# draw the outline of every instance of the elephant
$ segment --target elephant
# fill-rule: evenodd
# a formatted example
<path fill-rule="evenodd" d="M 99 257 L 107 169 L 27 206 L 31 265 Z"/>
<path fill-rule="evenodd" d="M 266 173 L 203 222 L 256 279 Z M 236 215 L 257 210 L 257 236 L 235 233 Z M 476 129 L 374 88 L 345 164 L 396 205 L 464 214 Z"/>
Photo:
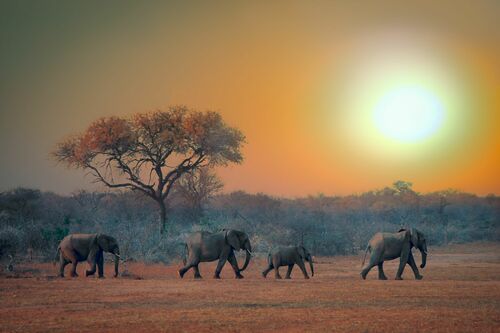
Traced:
<path fill-rule="evenodd" d="M 115 238 L 104 234 L 70 234 L 61 241 L 58 247 L 55 260 L 59 259 L 59 276 L 64 277 L 64 267 L 71 262 L 72 266 L 71 273 L 71 277 L 79 276 L 76 271 L 78 262 L 87 261 L 91 268 L 90 270 L 86 270 L 85 275 L 87 276 L 95 274 L 97 265 L 99 278 L 104 278 L 104 258 L 103 251 L 114 254 L 114 277 L 118 276 L 120 253 L 118 244 Z"/>
<path fill-rule="evenodd" d="M 301 270 L 303 274 L 305 279 L 309 279 L 308 273 L 305 268 L 304 261 L 305 260 L 309 262 L 311 271 L 311 275 L 314 276 L 314 270 L 312 257 L 310 253 L 306 250 L 304 246 L 289 246 L 285 247 L 280 247 L 269 252 L 268 257 L 268 266 L 262 273 L 262 275 L 265 279 L 267 275 L 274 267 L 275 273 L 275 279 L 281 279 L 279 272 L 279 267 L 284 266 L 288 266 L 288 270 L 286 274 L 285 279 L 290 279 L 292 270 L 295 264 L 297 264 Z"/>
<path fill-rule="evenodd" d="M 369 242 L 364 255 L 362 266 L 361 276 L 364 280 L 372 267 L 378 266 L 379 280 L 388 280 L 383 271 L 383 265 L 384 261 L 400 258 L 400 264 L 396 276 L 396 280 L 402 280 L 401 276 L 407 263 L 412 269 L 416 279 L 419 280 L 423 278 L 418 271 L 411 249 L 414 247 L 419 249 L 422 255 L 422 262 L 420 266 L 422 268 L 426 267 L 427 251 L 427 246 L 424 234 L 414 228 L 410 229 L 401 229 L 396 233 L 376 233 Z M 370 251 L 371 253 L 368 263 L 365 265 L 366 254 Z"/>
<path fill-rule="evenodd" d="M 240 273 L 245 270 L 249 264 L 252 253 L 252 249 L 248 235 L 242 231 L 227 229 L 223 229 L 222 231 L 213 233 L 207 232 L 196 232 L 191 234 L 187 239 L 185 246 L 186 252 L 183 260 L 184 266 L 178 272 L 181 279 L 190 268 L 193 268 L 195 278 L 201 278 L 198 266 L 200 262 L 209 262 L 219 260 L 215 271 L 214 278 L 220 279 L 220 273 L 227 260 L 230 263 L 235 273 L 235 278 L 240 279 L 244 277 Z M 244 265 L 240 270 L 234 252 L 234 251 L 246 250 L 246 257 Z"/>

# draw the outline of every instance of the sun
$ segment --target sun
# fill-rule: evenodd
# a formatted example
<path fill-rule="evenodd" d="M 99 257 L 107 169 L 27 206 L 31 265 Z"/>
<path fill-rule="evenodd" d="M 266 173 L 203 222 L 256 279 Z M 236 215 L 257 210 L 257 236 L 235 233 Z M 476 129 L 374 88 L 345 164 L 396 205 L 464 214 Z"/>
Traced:
<path fill-rule="evenodd" d="M 317 93 L 312 95 L 311 110 L 315 110 L 314 130 L 332 149 L 332 154 L 346 153 L 360 166 L 389 167 L 393 168 L 423 166 L 443 160 L 445 156 L 457 156 L 461 146 L 470 142 L 472 130 L 478 128 L 479 120 L 474 110 L 481 106 L 480 102 L 475 100 L 473 93 L 477 88 L 470 85 L 469 74 L 460 70 L 461 66 L 450 59 L 447 52 L 435 47 L 432 41 L 417 38 L 411 32 L 389 33 L 382 31 L 369 37 L 356 40 L 338 55 L 331 70 L 326 71 L 324 80 L 318 83 Z"/>
<path fill-rule="evenodd" d="M 388 138 L 404 142 L 413 142 L 423 140 L 431 136 L 437 132 L 443 123 L 445 112 L 442 104 L 436 95 L 422 87 L 416 86 L 401 86 L 388 91 L 379 98 L 373 110 L 373 122 L 376 128 L 380 133 Z"/>

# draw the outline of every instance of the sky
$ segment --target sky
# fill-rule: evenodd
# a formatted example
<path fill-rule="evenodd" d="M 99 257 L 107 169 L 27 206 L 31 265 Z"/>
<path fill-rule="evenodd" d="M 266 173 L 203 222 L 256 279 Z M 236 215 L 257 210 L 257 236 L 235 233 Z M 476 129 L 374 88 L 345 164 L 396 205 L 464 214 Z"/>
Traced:
<path fill-rule="evenodd" d="M 483 195 L 491 193 L 500 194 L 500 135 L 500 1 L 421 1 L 403 4 L 399 1 L 177 1 L 1 1 L 0 9 L 0 191 L 22 186 L 67 194 L 79 189 L 99 189 L 84 172 L 57 165 L 49 156 L 57 142 L 71 134 L 82 131 L 95 119 L 105 116 L 125 116 L 181 104 L 197 109 L 219 111 L 229 125 L 239 128 L 246 136 L 244 163 L 217 170 L 228 191 L 240 190 L 290 197 L 319 194 L 342 195 L 381 188 L 401 179 L 412 182 L 416 191 L 427 192 L 451 188 Z"/>

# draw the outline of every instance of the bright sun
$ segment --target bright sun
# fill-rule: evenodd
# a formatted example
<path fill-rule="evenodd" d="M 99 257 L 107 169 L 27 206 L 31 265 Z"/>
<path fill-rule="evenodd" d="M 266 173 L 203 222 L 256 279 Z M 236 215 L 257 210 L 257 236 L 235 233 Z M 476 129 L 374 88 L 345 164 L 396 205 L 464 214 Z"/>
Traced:
<path fill-rule="evenodd" d="M 345 142 L 345 147 L 360 161 L 368 161 L 380 163 L 402 163 L 429 160 L 440 157 L 444 149 L 449 149 L 450 143 L 459 140 L 457 134 L 475 120 L 470 113 L 472 101 L 462 77 L 455 73 L 453 64 L 423 40 L 413 38 L 411 33 L 391 34 L 382 32 L 358 41 L 345 53 L 346 60 L 338 64 L 331 73 L 333 83 L 326 85 L 322 107 L 325 117 L 329 117 L 328 135 L 333 135 L 336 141 Z"/>
<path fill-rule="evenodd" d="M 401 86 L 403 87 L 394 88 L 383 94 L 376 104 L 373 113 L 373 120 L 376 127 L 382 134 L 392 139 L 408 142 L 418 141 L 427 138 L 436 132 L 442 126 L 444 115 L 444 109 L 441 103 L 437 97 L 429 91 L 419 86 Z"/>

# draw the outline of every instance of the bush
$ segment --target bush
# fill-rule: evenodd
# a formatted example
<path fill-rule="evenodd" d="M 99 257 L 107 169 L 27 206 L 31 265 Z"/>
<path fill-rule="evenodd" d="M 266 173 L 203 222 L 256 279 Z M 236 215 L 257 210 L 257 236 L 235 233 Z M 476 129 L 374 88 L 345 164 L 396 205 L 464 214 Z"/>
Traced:
<path fill-rule="evenodd" d="M 205 207 L 201 218 L 194 222 L 188 206 L 183 203 L 182 198 L 173 196 L 168 212 L 168 236 L 160 236 L 159 231 L 157 207 L 141 194 L 132 192 L 101 193 L 80 191 L 70 196 L 60 196 L 52 193 L 26 189 L 21 189 L 0 193 L 0 241 L 2 253 L 15 249 L 18 253 L 30 248 L 37 253 L 38 258 L 52 259 L 59 241 L 69 233 L 91 233 L 100 232 L 115 236 L 119 242 L 122 256 L 142 261 L 169 263 L 183 258 L 185 236 L 192 231 L 215 231 L 227 228 L 242 230 L 249 234 L 254 252 L 264 254 L 275 246 L 303 244 L 315 255 L 336 255 L 353 254 L 365 249 L 367 243 L 374 233 L 381 231 L 395 232 L 402 227 L 416 227 L 426 235 L 429 245 L 439 245 L 446 242 L 498 241 L 500 237 L 500 198 L 495 196 L 482 197 L 453 191 L 419 194 L 398 183 L 398 187 L 341 197 L 330 197 L 322 195 L 293 199 L 276 198 L 261 194 L 256 195 L 239 192 L 215 196 Z"/>
<path fill-rule="evenodd" d="M 9 267 L 7 268 L 12 271 L 12 262 L 16 259 L 16 255 L 20 252 L 21 248 L 22 232 L 12 227 L 5 227 L 0 230 L 0 261 L 4 263 L 8 262 Z"/>

